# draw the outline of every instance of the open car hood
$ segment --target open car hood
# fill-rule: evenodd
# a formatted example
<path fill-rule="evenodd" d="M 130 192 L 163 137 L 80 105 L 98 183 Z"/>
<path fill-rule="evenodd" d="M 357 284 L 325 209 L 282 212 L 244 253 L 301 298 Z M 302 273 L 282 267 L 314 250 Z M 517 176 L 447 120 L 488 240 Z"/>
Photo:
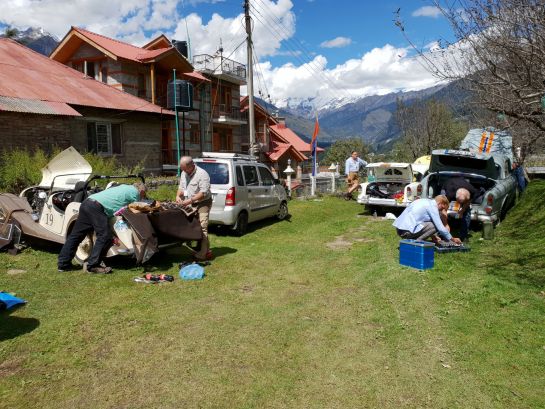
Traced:
<path fill-rule="evenodd" d="M 39 185 L 40 187 L 49 188 L 53 186 L 54 190 L 60 190 L 73 189 L 78 181 L 86 181 L 92 173 L 92 166 L 79 154 L 75 148 L 69 147 L 53 158 L 42 170 L 42 179 Z"/>
<path fill-rule="evenodd" d="M 434 150 L 432 153 L 429 173 L 444 172 L 451 172 L 470 173 L 480 175 L 492 179 L 497 179 L 499 175 L 499 166 L 497 166 L 492 155 L 486 154 L 474 153 L 466 151 L 456 150 Z"/>
<path fill-rule="evenodd" d="M 408 183 L 412 182 L 413 176 L 411 164 L 407 163 L 380 162 L 368 164 L 366 167 L 375 177 L 375 182 L 387 182 Z"/>

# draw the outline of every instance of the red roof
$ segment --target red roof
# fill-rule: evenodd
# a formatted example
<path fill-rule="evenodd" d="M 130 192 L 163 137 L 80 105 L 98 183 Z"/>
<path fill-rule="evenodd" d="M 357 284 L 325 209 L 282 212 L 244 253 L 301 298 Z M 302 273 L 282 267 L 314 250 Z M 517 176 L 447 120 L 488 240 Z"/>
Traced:
<path fill-rule="evenodd" d="M 270 152 L 266 152 L 265 155 L 273 162 L 277 162 L 283 155 L 287 153 L 291 153 L 290 157 L 293 157 L 298 161 L 303 161 L 309 159 L 294 148 L 291 144 L 287 143 L 281 143 L 276 141 L 272 141 L 275 145 L 274 149 Z"/>
<path fill-rule="evenodd" d="M 294 132 L 283 124 L 276 124 L 269 127 L 284 139 L 294 147 L 294 148 L 303 153 L 310 153 L 311 149 L 310 148 L 310 144 L 304 141 Z M 317 152 L 322 152 L 325 150 L 317 146 Z"/>
<path fill-rule="evenodd" d="M 52 60 L 12 40 L 0 38 L 0 96 L 22 99 L 52 102 L 61 104 L 48 104 L 53 107 L 65 104 L 87 106 L 110 109 L 168 114 L 173 115 L 174 113 L 137 97 L 116 89 L 86 76 L 80 72 L 58 62 Z M 70 108 L 63 114 L 69 114 Z"/>
<path fill-rule="evenodd" d="M 114 39 L 76 27 L 72 27 L 73 30 L 83 35 L 102 48 L 118 57 L 138 62 L 156 57 L 164 53 L 173 49 L 173 47 L 163 48 L 152 50 L 148 50 Z"/>

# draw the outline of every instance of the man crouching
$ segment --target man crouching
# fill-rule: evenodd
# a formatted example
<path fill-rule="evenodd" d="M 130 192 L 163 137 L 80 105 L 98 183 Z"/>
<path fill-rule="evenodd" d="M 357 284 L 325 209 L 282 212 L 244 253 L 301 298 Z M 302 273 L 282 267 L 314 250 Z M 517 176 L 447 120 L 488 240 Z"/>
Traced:
<path fill-rule="evenodd" d="M 445 225 L 441 218 L 440 213 L 447 210 L 449 206 L 449 202 L 446 196 L 442 195 L 438 195 L 433 199 L 420 199 L 416 200 L 409 205 L 395 221 L 393 225 L 396 229 L 399 236 L 404 239 L 408 239 L 425 240 L 437 234 L 445 241 L 451 241 L 457 244 L 461 244 L 461 240 L 452 236 Z"/>

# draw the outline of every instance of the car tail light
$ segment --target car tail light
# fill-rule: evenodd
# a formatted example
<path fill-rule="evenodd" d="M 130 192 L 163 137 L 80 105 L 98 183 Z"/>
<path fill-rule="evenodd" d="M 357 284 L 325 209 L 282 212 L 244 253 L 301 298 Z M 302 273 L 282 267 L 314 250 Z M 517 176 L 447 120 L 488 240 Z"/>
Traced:
<path fill-rule="evenodd" d="M 423 188 L 421 184 L 420 183 L 417 187 L 417 195 L 420 196 L 422 195 Z"/>
<path fill-rule="evenodd" d="M 488 206 L 486 206 L 485 209 L 486 214 L 490 215 L 492 212 L 492 207 Z"/>
<path fill-rule="evenodd" d="M 492 194 L 488 194 L 487 199 L 487 203 L 490 207 L 493 204 L 494 198 Z"/>
<path fill-rule="evenodd" d="M 409 197 L 412 196 L 412 189 L 409 187 L 407 187 L 406 192 L 407 192 L 407 196 Z"/>
<path fill-rule="evenodd" d="M 233 206 L 236 204 L 235 191 L 235 187 L 232 187 L 228 190 L 225 201 L 225 206 Z"/>

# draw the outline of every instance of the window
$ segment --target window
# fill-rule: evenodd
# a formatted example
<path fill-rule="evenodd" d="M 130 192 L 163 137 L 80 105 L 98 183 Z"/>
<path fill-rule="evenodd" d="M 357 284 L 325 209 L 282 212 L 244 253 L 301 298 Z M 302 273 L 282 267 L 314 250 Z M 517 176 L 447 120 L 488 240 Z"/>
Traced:
<path fill-rule="evenodd" d="M 107 71 L 108 73 L 107 67 L 103 66 L 102 68 L 101 66 L 101 80 L 102 82 L 107 84 L 108 80 L 107 79 Z"/>
<path fill-rule="evenodd" d="M 236 171 L 237 185 L 239 186 L 243 186 L 245 185 L 243 176 L 241 167 L 239 166 L 236 167 Z"/>
<path fill-rule="evenodd" d="M 89 122 L 87 125 L 87 129 L 88 151 L 102 155 L 122 154 L 122 141 L 121 124 L 115 124 L 104 122 Z"/>
<path fill-rule="evenodd" d="M 190 125 L 190 143 L 193 144 L 200 144 L 200 128 L 198 123 L 193 123 L 191 124 Z"/>
<path fill-rule="evenodd" d="M 257 171 L 255 166 L 248 165 L 244 165 L 246 166 L 243 166 L 243 171 L 247 186 L 258 186 L 259 184 L 258 176 Z"/>
<path fill-rule="evenodd" d="M 210 178 L 210 183 L 214 185 L 224 185 L 229 183 L 229 169 L 228 164 L 223 163 L 207 162 L 198 162 L 198 166 L 203 169 L 207 172 Z"/>
<path fill-rule="evenodd" d="M 274 179 L 270 171 L 264 167 L 259 166 L 261 167 L 258 167 L 260 176 L 261 177 L 261 181 L 264 186 L 270 186 L 274 185 Z"/>
<path fill-rule="evenodd" d="M 84 64 L 86 64 L 87 70 L 87 76 L 88 76 L 94 79 L 95 77 L 95 63 L 91 61 L 85 61 Z"/>
<path fill-rule="evenodd" d="M 144 74 L 138 74 L 138 94 L 137 92 L 138 97 L 142 98 L 146 98 L 147 94 L 146 87 L 146 78 Z"/>

